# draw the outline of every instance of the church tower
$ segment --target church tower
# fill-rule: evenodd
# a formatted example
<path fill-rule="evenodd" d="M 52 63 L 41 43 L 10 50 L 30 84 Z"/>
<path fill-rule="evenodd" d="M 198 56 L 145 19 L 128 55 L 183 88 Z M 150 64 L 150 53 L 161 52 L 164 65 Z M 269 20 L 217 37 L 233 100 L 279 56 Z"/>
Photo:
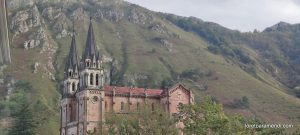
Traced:
<path fill-rule="evenodd" d="M 60 126 L 61 124 L 61 130 L 60 128 L 61 135 L 66 135 L 67 131 L 68 133 L 68 129 L 67 127 L 71 124 L 77 121 L 76 113 L 77 107 L 77 102 L 75 96 L 76 93 L 79 89 L 79 72 L 78 68 L 79 68 L 77 57 L 77 54 L 75 36 L 74 31 L 73 33 L 70 49 L 66 62 L 67 63 L 65 67 L 64 74 L 64 78 L 62 90 L 62 97 L 60 109 L 61 117 L 61 121 Z"/>
<path fill-rule="evenodd" d="M 82 58 L 80 62 L 79 73 L 80 82 L 79 84 L 80 88 L 76 95 L 77 99 L 79 100 L 78 109 L 78 130 L 79 135 L 89 133 L 101 132 L 102 128 L 102 125 L 104 121 L 104 114 L 105 110 L 104 103 L 104 98 L 105 94 L 103 89 L 104 81 L 104 74 L 102 62 L 99 51 L 97 49 L 93 29 L 92 21 L 90 18 L 90 22 L 86 42 L 85 50 L 83 54 Z"/>

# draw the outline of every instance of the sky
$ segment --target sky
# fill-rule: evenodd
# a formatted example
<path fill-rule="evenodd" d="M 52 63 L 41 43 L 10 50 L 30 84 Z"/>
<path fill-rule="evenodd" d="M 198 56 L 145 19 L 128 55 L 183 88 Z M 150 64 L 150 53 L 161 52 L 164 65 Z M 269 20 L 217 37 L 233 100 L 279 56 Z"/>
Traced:
<path fill-rule="evenodd" d="M 124 0 L 144 7 L 151 10 L 168 13 L 171 13 L 182 16 L 193 16 L 201 19 L 207 21 L 214 22 L 231 29 L 238 30 L 245 32 L 249 31 L 253 31 L 254 29 L 263 30 L 267 27 L 269 27 L 281 21 L 293 24 L 296 23 L 300 23 L 300 0 Z"/>

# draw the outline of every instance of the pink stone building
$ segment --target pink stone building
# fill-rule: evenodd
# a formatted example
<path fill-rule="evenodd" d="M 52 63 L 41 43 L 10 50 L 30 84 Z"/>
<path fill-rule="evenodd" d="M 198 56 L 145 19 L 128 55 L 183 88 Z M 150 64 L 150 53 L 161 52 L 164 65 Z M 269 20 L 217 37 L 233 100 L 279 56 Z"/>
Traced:
<path fill-rule="evenodd" d="M 86 43 L 86 47 L 82 59 L 78 62 L 77 57 L 76 44 L 74 35 L 72 38 L 70 50 L 65 69 L 65 77 L 63 82 L 62 97 L 60 104 L 60 135 L 85 135 L 89 132 L 100 132 L 104 123 L 106 114 L 117 113 L 122 113 L 126 114 L 130 111 L 136 110 L 141 106 L 146 105 L 151 105 L 152 109 L 159 107 L 171 114 L 178 112 L 178 104 L 192 104 L 194 101 L 194 97 L 192 91 L 188 90 L 182 84 L 177 84 L 171 88 L 165 90 L 159 89 L 152 89 L 128 87 L 104 86 L 104 73 L 102 61 L 99 52 L 96 47 L 93 30 L 92 22 L 90 22 Z"/>

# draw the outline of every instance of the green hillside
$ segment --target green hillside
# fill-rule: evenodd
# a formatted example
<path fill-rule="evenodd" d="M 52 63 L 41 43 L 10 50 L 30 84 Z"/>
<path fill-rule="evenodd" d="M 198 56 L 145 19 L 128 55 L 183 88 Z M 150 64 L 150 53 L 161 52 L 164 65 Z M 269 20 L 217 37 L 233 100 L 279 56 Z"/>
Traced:
<path fill-rule="evenodd" d="M 300 72 L 295 55 L 299 50 L 297 32 L 300 28 L 291 28 L 291 30 L 299 29 L 295 32 L 288 30 L 279 30 L 272 27 L 261 32 L 242 33 L 228 29 L 213 23 L 205 22 L 195 18 L 188 18 L 153 12 L 138 6 L 118 1 L 107 1 L 95 2 L 91 0 L 87 2 L 63 3 L 46 2 L 46 3 L 39 2 L 36 6 L 38 10 L 40 24 L 32 27 L 28 26 L 28 31 L 20 32 L 21 27 L 26 27 L 20 21 L 30 22 L 31 18 L 16 20 L 17 16 L 23 17 L 24 12 L 28 12 L 30 17 L 34 10 L 33 6 L 9 9 L 9 24 L 16 26 L 10 29 L 12 63 L 5 69 L 2 77 L 8 80 L 12 77 L 18 80 L 29 83 L 32 87 L 31 91 L 26 91 L 34 110 L 34 115 L 38 121 L 38 134 L 58 134 L 59 124 L 59 113 L 60 85 L 63 75 L 64 66 L 71 40 L 72 22 L 74 23 L 79 54 L 81 54 L 84 46 L 90 16 L 92 16 L 97 46 L 106 59 L 107 77 L 111 81 L 106 83 L 113 85 L 132 86 L 157 88 L 178 82 L 182 82 L 195 93 L 197 101 L 201 101 L 203 95 L 210 95 L 223 104 L 227 113 L 232 114 L 238 113 L 251 118 L 255 117 L 268 122 L 279 123 L 289 123 L 298 124 L 300 120 L 300 101 L 297 97 L 297 76 Z M 24 42 L 30 39 L 38 40 L 33 36 L 42 28 L 45 35 L 40 44 L 28 49 L 24 49 Z M 6 95 L 5 83 L 0 87 L 3 103 Z M 2 110 L 2 119 L 8 118 Z M 243 97 L 247 99 L 247 106 L 242 101 Z M 58 35 L 63 35 L 65 29 L 67 35 L 59 37 Z M 8 125 L 2 124 L 2 129 Z M 296 48 L 291 51 L 288 47 Z M 294 53 L 293 57 L 290 51 Z"/>

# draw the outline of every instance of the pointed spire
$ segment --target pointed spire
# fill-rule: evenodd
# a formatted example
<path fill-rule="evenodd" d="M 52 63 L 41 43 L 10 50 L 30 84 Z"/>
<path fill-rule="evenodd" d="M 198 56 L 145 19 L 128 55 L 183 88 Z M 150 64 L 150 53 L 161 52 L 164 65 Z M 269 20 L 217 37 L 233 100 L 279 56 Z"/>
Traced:
<path fill-rule="evenodd" d="M 75 32 L 74 23 L 73 24 L 73 31 L 71 43 L 70 49 L 67 61 L 66 70 L 66 71 L 70 69 L 74 70 L 74 71 L 78 69 L 77 53 L 76 44 L 75 36 Z"/>
<path fill-rule="evenodd" d="M 86 42 L 86 46 L 85 51 L 83 57 L 85 59 L 90 58 L 88 59 L 92 59 L 95 54 L 96 56 L 96 47 L 94 35 L 92 23 L 92 17 L 90 17 L 90 21 L 87 37 Z"/>

